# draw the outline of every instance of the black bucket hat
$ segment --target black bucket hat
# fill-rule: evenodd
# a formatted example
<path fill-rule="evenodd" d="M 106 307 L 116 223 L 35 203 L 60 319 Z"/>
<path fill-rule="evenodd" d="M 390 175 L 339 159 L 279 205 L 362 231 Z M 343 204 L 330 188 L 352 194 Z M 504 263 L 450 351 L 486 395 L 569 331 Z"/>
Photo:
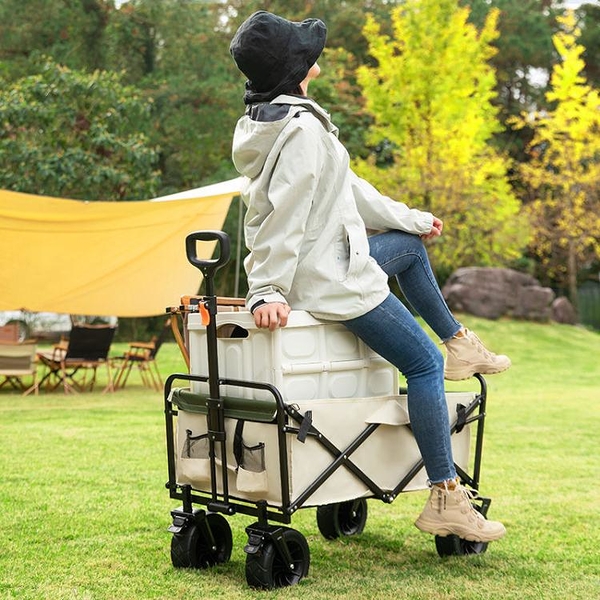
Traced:
<path fill-rule="evenodd" d="M 230 44 L 230 51 L 237 66 L 248 79 L 245 100 L 260 101 L 267 101 L 282 93 L 289 92 L 296 88 L 305 78 L 309 70 L 317 61 L 324 48 L 327 28 L 320 19 L 307 19 L 301 22 L 293 22 L 266 11 L 258 11 L 253 14 L 239 27 Z"/>

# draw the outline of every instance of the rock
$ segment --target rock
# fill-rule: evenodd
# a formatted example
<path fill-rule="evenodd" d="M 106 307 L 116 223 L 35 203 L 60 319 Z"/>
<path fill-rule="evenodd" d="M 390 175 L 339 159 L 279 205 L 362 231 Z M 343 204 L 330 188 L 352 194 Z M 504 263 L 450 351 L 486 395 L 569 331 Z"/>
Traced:
<path fill-rule="evenodd" d="M 549 288 L 541 287 L 538 280 L 531 276 L 511 269 L 486 267 L 467 267 L 459 269 L 452 274 L 443 288 L 442 292 L 451 310 L 458 312 L 463 312 L 490 319 L 496 319 L 502 316 L 509 316 L 538 321 L 548 321 L 552 314 L 551 306 L 555 296 L 554 292 Z"/>
<path fill-rule="evenodd" d="M 510 316 L 521 318 L 534 321 L 547 321 L 551 319 L 552 315 L 552 303 L 555 297 L 555 293 L 550 288 L 538 286 L 533 286 L 523 287 L 518 289 L 518 301 L 513 311 Z"/>
<path fill-rule="evenodd" d="M 577 323 L 577 317 L 576 312 L 570 301 L 565 297 L 558 297 L 553 302 L 551 306 L 553 320 L 559 323 L 561 323 L 573 325 Z"/>

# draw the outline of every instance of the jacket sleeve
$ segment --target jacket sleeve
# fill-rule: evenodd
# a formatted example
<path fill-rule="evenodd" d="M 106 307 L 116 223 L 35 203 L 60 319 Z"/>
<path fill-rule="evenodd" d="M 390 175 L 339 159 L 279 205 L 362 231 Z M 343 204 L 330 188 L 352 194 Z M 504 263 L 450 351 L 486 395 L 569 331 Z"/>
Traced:
<path fill-rule="evenodd" d="M 430 233 L 433 223 L 433 217 L 431 213 L 409 208 L 406 204 L 395 201 L 388 197 L 381 194 L 370 184 L 365 180 L 359 177 L 351 171 L 351 184 L 356 204 L 359 212 L 368 229 L 383 231 L 390 230 L 400 230 L 408 233 L 420 235 Z"/>
<path fill-rule="evenodd" d="M 249 290 L 246 304 L 250 310 L 264 302 L 287 302 L 286 298 L 290 291 L 295 275 L 309 213 L 313 202 L 319 170 L 321 148 L 313 133 L 302 124 L 300 119 L 296 119 L 293 128 L 287 133 L 271 175 L 267 190 L 267 201 L 262 212 L 252 212 L 252 199 L 249 208 L 249 217 L 246 223 L 246 231 L 252 231 L 249 247 L 250 253 L 245 263 L 248 279 Z"/>

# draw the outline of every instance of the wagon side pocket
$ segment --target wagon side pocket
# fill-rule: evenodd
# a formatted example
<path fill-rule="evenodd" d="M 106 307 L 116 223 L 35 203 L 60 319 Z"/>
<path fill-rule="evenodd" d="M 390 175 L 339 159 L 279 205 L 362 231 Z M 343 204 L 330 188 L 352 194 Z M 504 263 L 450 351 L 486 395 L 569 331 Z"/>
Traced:
<path fill-rule="evenodd" d="M 234 441 L 234 453 L 238 466 L 236 484 L 238 491 L 252 493 L 262 493 L 268 491 L 268 481 L 265 460 L 265 446 L 264 442 L 260 442 L 254 445 L 247 445 L 243 438 L 243 431 L 244 421 L 240 420 L 236 426 Z"/>
<path fill-rule="evenodd" d="M 186 436 L 181 449 L 179 476 L 181 483 L 189 483 L 193 485 L 197 482 L 204 482 L 210 480 L 210 469 L 209 446 L 208 433 L 195 436 L 190 429 L 186 429 Z"/>

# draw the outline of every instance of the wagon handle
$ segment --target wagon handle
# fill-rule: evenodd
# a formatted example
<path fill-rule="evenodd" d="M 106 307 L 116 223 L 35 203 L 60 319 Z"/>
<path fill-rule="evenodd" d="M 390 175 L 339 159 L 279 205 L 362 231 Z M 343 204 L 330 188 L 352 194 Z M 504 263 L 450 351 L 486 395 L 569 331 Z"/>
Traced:
<path fill-rule="evenodd" d="M 215 230 L 211 231 L 199 231 L 191 233 L 186 237 L 186 252 L 189 262 L 203 273 L 206 286 L 206 294 L 198 307 L 203 323 L 206 327 L 209 397 L 207 401 L 207 426 L 209 437 L 212 504 L 217 503 L 219 492 L 217 477 L 216 458 L 220 457 L 222 472 L 222 493 L 226 503 L 228 499 L 228 485 L 226 439 L 223 404 L 220 399 L 216 318 L 217 312 L 217 299 L 214 293 L 213 279 L 216 271 L 227 263 L 230 257 L 230 238 L 225 232 Z M 209 242 L 216 241 L 218 246 L 218 257 L 213 259 L 198 259 L 196 245 L 198 241 Z M 216 453 L 218 446 L 220 453 Z"/>
<path fill-rule="evenodd" d="M 213 296 L 213 278 L 217 270 L 223 266 L 229 261 L 230 255 L 230 241 L 229 237 L 225 232 L 214 230 L 207 230 L 205 231 L 197 231 L 189 234 L 186 238 L 186 254 L 189 262 L 201 271 L 204 276 L 206 283 L 206 292 L 207 296 Z M 219 254 L 217 258 L 211 259 L 198 259 L 196 243 L 199 241 L 207 242 L 216 241 L 219 249 Z"/>

